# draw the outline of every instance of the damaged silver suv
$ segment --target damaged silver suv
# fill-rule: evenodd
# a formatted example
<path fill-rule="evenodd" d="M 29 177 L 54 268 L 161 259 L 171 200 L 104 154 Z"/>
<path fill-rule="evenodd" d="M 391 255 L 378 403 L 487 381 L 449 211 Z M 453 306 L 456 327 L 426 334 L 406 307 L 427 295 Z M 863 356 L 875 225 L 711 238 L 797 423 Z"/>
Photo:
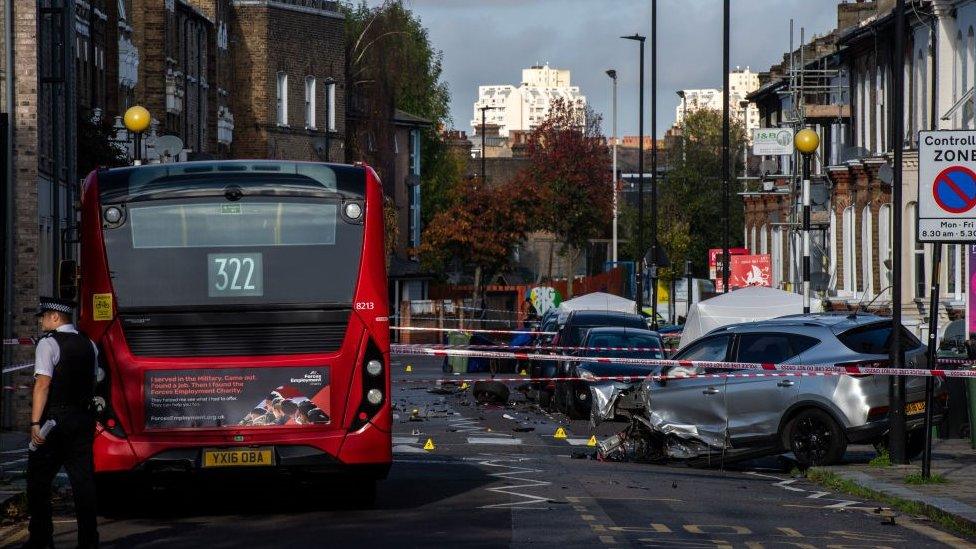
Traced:
<path fill-rule="evenodd" d="M 839 462 L 849 443 L 885 444 L 888 431 L 888 376 L 871 375 L 834 375 L 739 378 L 696 378 L 661 381 L 648 380 L 628 385 L 613 383 L 591 383 L 594 421 L 608 420 L 621 415 L 632 419 L 628 431 L 601 444 L 603 454 L 622 451 L 629 441 L 632 448 L 657 454 L 661 458 L 697 458 L 720 454 L 730 459 L 791 451 L 802 466 Z M 822 365 L 853 365 L 887 360 L 892 321 L 873 315 L 814 314 L 798 315 L 719 328 L 681 350 L 673 358 L 704 361 Z M 924 378 L 908 378 L 906 393 L 910 456 L 920 454 L 924 441 L 922 429 L 924 410 Z M 901 329 L 907 368 L 926 368 L 925 346 L 905 328 Z M 668 367 L 660 370 L 663 375 L 717 373 L 725 370 Z M 945 392 L 942 382 L 936 378 L 936 395 L 933 417 L 942 416 Z"/>

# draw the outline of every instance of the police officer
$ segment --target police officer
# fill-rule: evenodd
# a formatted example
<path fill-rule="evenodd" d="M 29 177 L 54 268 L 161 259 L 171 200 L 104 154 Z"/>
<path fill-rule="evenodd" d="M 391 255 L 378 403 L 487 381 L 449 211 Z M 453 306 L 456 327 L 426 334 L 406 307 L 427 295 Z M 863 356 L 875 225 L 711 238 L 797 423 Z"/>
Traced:
<path fill-rule="evenodd" d="M 31 437 L 38 448 L 28 454 L 28 508 L 30 515 L 28 547 L 51 547 L 53 534 L 51 492 L 53 479 L 63 465 L 66 470 L 72 487 L 78 528 L 78 546 L 86 548 L 98 546 L 92 446 L 95 426 L 94 414 L 91 409 L 97 375 L 97 349 L 92 341 L 79 333 L 70 320 L 74 309 L 73 303 L 53 298 L 41 298 L 37 313 L 44 335 L 37 344 L 35 359 L 35 379 L 33 391 Z M 47 420 L 54 420 L 57 425 L 45 436 L 41 436 L 41 427 Z"/>

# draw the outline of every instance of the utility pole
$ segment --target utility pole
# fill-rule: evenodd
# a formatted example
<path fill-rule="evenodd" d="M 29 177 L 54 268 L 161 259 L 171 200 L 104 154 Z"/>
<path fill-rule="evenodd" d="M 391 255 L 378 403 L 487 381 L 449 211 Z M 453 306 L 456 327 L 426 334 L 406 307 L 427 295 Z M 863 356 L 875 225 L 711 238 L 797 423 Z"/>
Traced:
<path fill-rule="evenodd" d="M 638 218 L 637 251 L 635 255 L 636 294 L 636 306 L 638 314 L 643 310 L 643 272 L 644 246 L 644 203 L 643 199 L 644 183 L 644 53 L 644 46 L 646 37 L 635 33 L 631 36 L 625 36 L 620 38 L 639 41 L 639 116 L 638 195 Z"/>
<path fill-rule="evenodd" d="M 729 94 L 730 40 L 730 0 L 723 0 L 723 100 L 722 147 L 723 218 L 723 264 L 722 269 L 723 293 L 727 293 L 729 289 L 730 259 L 729 253 L 730 243 L 730 121 Z"/>
<path fill-rule="evenodd" d="M 612 175 L 611 179 L 612 189 L 612 206 L 613 210 L 612 229 L 612 261 L 615 268 L 617 266 L 618 258 L 618 202 L 617 179 L 617 74 L 614 69 L 610 69 L 605 72 L 611 78 L 612 94 L 612 161 Z"/>
<path fill-rule="evenodd" d="M 902 214 L 903 192 L 902 186 L 903 174 L 904 122 L 901 114 L 904 110 L 904 74 L 905 4 L 904 0 L 897 0 L 895 9 L 894 66 L 892 71 L 893 85 L 893 93 L 892 142 L 894 146 L 892 194 L 892 237 L 893 241 L 892 266 L 892 325 L 890 351 L 890 361 L 893 368 L 901 368 L 904 363 L 901 335 L 902 325 L 902 255 L 903 219 Z M 892 463 L 908 464 L 906 452 L 905 376 L 889 376 L 889 450 Z"/>
<path fill-rule="evenodd" d="M 657 148 L 656 117 L 657 107 L 656 103 L 657 81 L 657 58 L 656 35 L 657 0 L 652 0 L 651 7 L 652 22 L 651 27 L 651 49 L 652 53 L 651 86 L 651 134 L 652 138 L 651 175 L 651 230 L 652 234 L 650 275 L 651 279 L 651 314 L 652 318 L 651 325 L 653 330 L 658 330 L 658 231 L 657 212 L 658 199 L 657 176 Z M 675 301 L 672 297 L 670 301 Z"/>

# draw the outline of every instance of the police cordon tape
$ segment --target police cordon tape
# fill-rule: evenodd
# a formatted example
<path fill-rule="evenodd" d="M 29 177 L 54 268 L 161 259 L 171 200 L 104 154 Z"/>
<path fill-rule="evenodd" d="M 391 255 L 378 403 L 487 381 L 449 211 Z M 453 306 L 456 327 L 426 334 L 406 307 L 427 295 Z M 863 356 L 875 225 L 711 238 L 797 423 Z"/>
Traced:
<path fill-rule="evenodd" d="M 833 372 L 850 375 L 881 375 L 915 377 L 933 376 L 946 377 L 976 378 L 976 369 L 951 370 L 935 369 L 915 369 L 852 365 L 841 366 L 824 364 L 814 365 L 705 361 L 617 357 L 602 357 L 563 355 L 502 351 L 482 351 L 458 349 L 437 349 L 419 345 L 392 344 L 391 353 L 406 355 L 431 356 L 456 356 L 472 358 L 486 358 L 587 363 L 599 363 L 653 366 L 673 366 L 691 368 L 776 371 L 791 372 Z M 884 364 L 879 361 L 875 364 Z"/>
<path fill-rule="evenodd" d="M 34 367 L 33 361 L 28 363 L 23 363 L 2 368 L 2 373 L 5 374 Z"/>
<path fill-rule="evenodd" d="M 844 372 L 723 372 L 725 373 L 697 374 L 655 375 L 654 374 L 622 376 L 572 376 L 533 378 L 528 376 L 512 377 L 467 377 L 431 379 L 400 379 L 392 380 L 392 384 L 430 384 L 441 385 L 469 384 L 477 382 L 500 382 L 504 383 L 515 382 L 550 382 L 573 381 L 609 381 L 632 382 L 647 380 L 663 381 L 667 380 L 700 379 L 751 378 L 776 377 L 822 377 L 848 375 Z"/>
<path fill-rule="evenodd" d="M 460 333 L 478 333 L 507 334 L 554 335 L 558 332 L 548 332 L 534 331 L 530 329 L 520 330 L 475 329 L 453 328 L 421 327 L 405 326 L 391 326 L 390 329 L 396 331 L 429 332 Z"/>
<path fill-rule="evenodd" d="M 33 338 L 11 338 L 9 339 L 2 339 L 2 343 L 4 346 L 27 345 L 33 345 L 37 343 L 37 339 Z"/>
<path fill-rule="evenodd" d="M 539 346 L 525 345 L 521 346 L 513 345 L 461 345 L 439 344 L 423 345 L 426 347 L 440 349 L 464 349 L 487 350 L 521 350 L 530 349 L 538 351 L 554 351 L 558 350 L 569 351 L 616 351 L 639 352 L 666 351 L 673 351 L 677 349 L 665 347 L 593 347 L 571 346 L 555 346 L 549 345 Z"/>

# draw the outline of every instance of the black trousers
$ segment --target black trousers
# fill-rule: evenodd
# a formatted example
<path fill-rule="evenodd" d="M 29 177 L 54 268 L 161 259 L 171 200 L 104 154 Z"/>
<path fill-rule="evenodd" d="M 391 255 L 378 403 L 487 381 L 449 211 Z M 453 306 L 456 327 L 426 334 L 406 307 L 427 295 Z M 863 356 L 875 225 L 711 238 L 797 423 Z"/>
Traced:
<path fill-rule="evenodd" d="M 52 481 L 63 466 L 66 470 L 72 489 L 78 529 L 78 546 L 83 548 L 98 547 L 95 489 L 92 448 L 95 424 L 91 414 L 81 410 L 52 410 L 47 415 L 56 421 L 57 425 L 48 435 L 45 443 L 29 454 L 27 492 L 29 517 L 29 546 L 47 547 L 51 545 L 53 532 L 52 515 Z"/>

